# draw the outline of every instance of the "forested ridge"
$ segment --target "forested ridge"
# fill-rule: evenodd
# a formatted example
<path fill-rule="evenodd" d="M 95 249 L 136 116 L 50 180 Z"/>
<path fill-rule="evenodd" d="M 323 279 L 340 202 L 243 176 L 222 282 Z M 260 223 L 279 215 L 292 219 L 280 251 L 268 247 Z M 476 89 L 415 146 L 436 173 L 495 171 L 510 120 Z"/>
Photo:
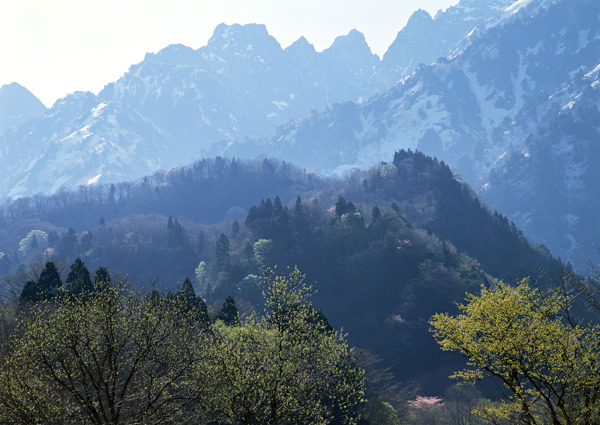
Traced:
<path fill-rule="evenodd" d="M 38 284 L 50 262 L 61 279 L 69 280 L 73 267 L 109 270 L 147 293 L 174 293 L 184 286 L 206 305 L 209 322 L 227 318 L 225 307 L 235 305 L 245 319 L 262 312 L 264 281 L 274 266 L 279 270 L 298 267 L 316 285 L 312 304 L 329 328 L 347 331 L 347 342 L 369 358 L 377 358 L 377 371 L 385 371 L 398 386 L 415 391 L 385 390 L 382 399 L 400 415 L 408 399 L 418 394 L 441 395 L 453 384 L 447 377 L 454 370 L 465 365 L 463 358 L 440 351 L 431 335 L 429 320 L 436 313 L 457 314 L 456 302 L 463 300 L 466 293 L 478 293 L 482 287 L 493 287 L 499 278 L 509 281 L 542 274 L 540 283 L 558 275 L 564 266 L 542 247 L 533 247 L 514 224 L 497 212 L 491 213 L 443 163 L 417 152 L 399 151 L 392 161 L 342 180 L 324 179 L 286 163 L 267 159 L 251 162 L 221 159 L 207 160 L 135 183 L 89 188 L 14 201 L 2 207 L 2 286 L 5 308 L 23 307 L 23 294 L 41 294 Z M 239 336 L 261 332 L 261 325 L 251 319 Z M 49 302 L 35 297 L 27 302 Z M 367 391 L 371 377 L 366 373 Z M 244 185 L 228 192 L 243 181 Z M 83 285 L 90 292 L 94 287 Z M 247 423 L 231 419 L 232 423 Z"/>

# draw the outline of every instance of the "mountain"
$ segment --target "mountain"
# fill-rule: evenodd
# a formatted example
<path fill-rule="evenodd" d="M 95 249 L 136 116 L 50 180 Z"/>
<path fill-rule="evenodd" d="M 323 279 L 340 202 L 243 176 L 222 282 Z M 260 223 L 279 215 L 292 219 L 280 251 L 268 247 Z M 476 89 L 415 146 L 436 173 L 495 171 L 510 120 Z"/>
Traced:
<path fill-rule="evenodd" d="M 379 58 L 371 53 L 363 35 L 355 31 L 336 39 L 330 48 L 318 54 L 304 39 L 304 48 L 301 40 L 284 50 L 262 25 L 219 25 L 207 45 L 197 50 L 174 44 L 155 54 L 148 54 L 143 62 L 134 66 L 119 80 L 106 86 L 97 96 L 87 93 L 76 93 L 60 100 L 41 117 L 0 138 L 1 158 L 0 192 L 3 196 L 16 197 L 42 192 L 50 193 L 63 186 L 72 187 L 99 182 L 113 182 L 137 178 L 201 157 L 206 147 L 218 140 L 232 141 L 237 138 L 267 136 L 279 125 L 295 117 L 308 114 L 311 109 L 323 108 L 330 102 L 368 97 L 381 85 L 371 78 Z"/>
<path fill-rule="evenodd" d="M 591 95 L 592 85 L 599 80 L 597 74 L 570 107 L 555 112 L 555 116 L 527 139 L 524 150 L 511 153 L 501 166 L 491 172 L 482 191 L 483 197 L 513 219 L 526 234 L 533 235 L 565 260 L 570 259 L 579 267 L 584 268 L 588 260 L 597 265 L 600 261 L 600 220 L 598 216 L 600 209 L 600 173 L 596 164 L 600 158 L 598 94 Z"/>
<path fill-rule="evenodd" d="M 308 114 L 311 109 L 321 109 L 331 102 L 370 96 L 378 86 L 372 77 L 374 67 L 380 60 L 371 53 L 363 35 L 355 31 L 336 39 L 330 48 L 318 54 L 303 38 L 284 51 L 274 38 L 268 34 L 265 26 L 256 24 L 227 26 L 223 24 L 218 26 L 207 45 L 195 51 L 182 45 L 168 47 L 155 55 L 149 54 L 142 63 L 135 65 L 117 82 L 109 84 L 98 96 L 101 101 L 115 100 L 133 107 L 163 130 L 170 143 L 176 144 L 181 154 L 173 158 L 175 165 L 201 155 L 202 148 L 217 140 L 229 141 L 246 137 L 263 137 L 269 135 L 276 127 L 296 117 Z"/>
<path fill-rule="evenodd" d="M 8 196 L 16 196 L 31 192 L 31 187 L 46 192 L 55 192 L 64 187 L 74 187 L 107 180 L 118 181 L 125 180 L 128 176 L 150 174 L 158 168 L 169 166 L 166 161 L 168 146 L 164 145 L 160 130 L 130 107 L 118 102 L 98 102 L 96 96 L 88 92 L 78 92 L 60 100 L 40 118 L 29 122 L 3 138 L 4 144 L 1 160 L 4 177 L 0 181 L 0 191 Z M 21 148 L 24 138 L 27 142 L 26 149 Z"/>
<path fill-rule="evenodd" d="M 571 260 L 581 267 L 594 255 L 596 244 L 583 243 L 591 237 L 578 234 L 597 228 L 597 219 L 583 219 L 589 212 L 598 211 L 597 189 L 600 178 L 598 168 L 591 165 L 597 157 L 597 142 L 600 138 L 597 118 L 600 107 L 598 78 L 600 43 L 600 11 L 595 2 L 589 0 L 517 2 L 470 36 L 462 50 L 449 58 L 441 58 L 433 64 L 419 67 L 414 74 L 368 102 L 360 105 L 350 102 L 334 106 L 325 111 L 293 122 L 283 128 L 269 141 L 256 141 L 255 152 L 267 150 L 273 154 L 319 172 L 341 173 L 375 164 L 398 148 L 417 149 L 447 162 L 476 188 L 489 188 L 489 179 L 494 179 L 497 190 L 484 190 L 480 193 L 497 210 L 515 212 L 514 220 L 562 258 Z M 538 178 L 519 185 L 511 185 L 511 177 L 504 174 L 505 164 L 514 154 L 532 155 L 540 149 L 529 148 L 529 143 L 546 138 L 562 145 L 557 147 L 552 162 L 530 158 L 549 174 L 553 164 L 564 163 L 562 190 L 555 192 L 552 198 L 542 199 L 548 180 Z M 550 214 L 543 206 L 550 200 L 567 208 L 568 212 L 555 220 L 561 225 L 552 229 L 557 237 L 546 236 L 548 220 L 536 219 Z M 212 153 L 236 155 L 235 143 Z M 528 198 L 528 208 L 514 206 L 514 200 Z M 575 231 L 572 217 L 581 217 L 579 232 Z M 566 123 L 570 120 L 579 124 L 562 127 L 548 123 Z M 562 154 L 573 149 L 577 142 L 577 155 L 566 156 Z M 514 172 L 522 178 L 532 172 L 524 169 Z M 252 142 L 239 143 L 248 152 Z M 599 240 L 600 234 L 593 232 L 591 239 Z M 574 199 L 581 200 L 576 208 Z M 590 220 L 596 224 L 589 228 Z"/>
<path fill-rule="evenodd" d="M 420 9 L 413 13 L 406 25 L 399 33 L 384 55 L 382 61 L 382 69 L 392 75 L 391 80 L 399 80 L 403 77 L 409 75 L 421 64 L 429 64 L 441 57 L 447 56 L 449 52 L 457 48 L 463 39 L 475 28 L 485 24 L 487 20 L 496 15 L 514 3 L 514 0 L 494 0 L 485 2 L 477 0 L 463 0 L 444 11 L 439 10 L 433 19 L 426 11 Z"/>
<path fill-rule="evenodd" d="M 363 168 L 378 162 L 397 148 L 417 148 L 427 154 L 441 157 L 459 170 L 471 183 L 478 183 L 486 173 L 502 160 L 504 154 L 520 147 L 526 138 L 548 119 L 556 108 L 561 109 L 579 95 L 578 87 L 593 84 L 594 79 L 588 75 L 598 64 L 598 15 L 589 14 L 590 0 L 578 0 L 573 2 L 558 1 L 544 8 L 533 2 L 493 25 L 482 33 L 473 34 L 467 47 L 451 59 L 441 59 L 432 65 L 422 66 L 412 75 L 363 105 L 349 104 L 335 105 L 324 112 L 295 121 L 281 129 L 268 143 L 267 149 L 286 158 L 288 149 L 300 144 L 310 151 L 317 146 L 323 149 L 308 160 L 301 159 L 296 162 L 319 171 L 332 171 L 355 167 Z M 345 159 L 335 158 L 335 149 L 343 150 Z M 330 143 L 313 142 L 314 137 L 326 138 Z"/>
<path fill-rule="evenodd" d="M 0 135 L 0 197 L 15 197 L 52 192 L 61 186 L 70 187 L 88 183 L 130 180 L 206 156 L 238 140 L 270 138 L 278 126 L 340 102 L 353 101 L 361 104 L 405 75 L 397 70 L 406 68 L 406 55 L 397 55 L 399 42 L 419 46 L 412 52 L 433 52 L 418 56 L 411 63 L 434 61 L 444 51 L 438 47 L 442 36 L 445 46 L 455 46 L 480 22 L 503 6 L 506 0 L 482 1 L 464 0 L 458 5 L 436 15 L 431 28 L 416 28 L 418 12 L 382 61 L 371 52 L 363 35 L 355 30 L 337 38 L 328 49 L 318 53 L 303 36 L 284 50 L 262 25 L 218 25 L 207 45 L 196 50 L 180 45 L 171 45 L 155 54 L 147 54 L 142 62 L 133 66 L 122 78 L 107 85 L 98 95 L 77 93 L 59 101 L 48 111 L 23 127 L 16 121 L 12 126 L 19 129 L 16 134 Z M 238 144 L 235 156 L 256 156 L 253 146 Z M 449 29 L 457 22 L 462 22 L 456 29 Z"/>
<path fill-rule="evenodd" d="M 25 88 L 17 83 L 11 83 L 0 87 L 0 136 L 9 130 L 17 128 L 28 121 L 39 117 L 45 112 L 46 108 L 41 101 Z"/>

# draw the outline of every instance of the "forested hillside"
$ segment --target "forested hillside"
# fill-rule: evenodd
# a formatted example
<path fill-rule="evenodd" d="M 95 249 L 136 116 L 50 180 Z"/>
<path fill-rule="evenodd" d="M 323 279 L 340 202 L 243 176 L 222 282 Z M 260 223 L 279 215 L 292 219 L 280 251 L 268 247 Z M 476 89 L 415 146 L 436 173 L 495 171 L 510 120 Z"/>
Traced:
<path fill-rule="evenodd" d="M 314 303 L 336 328 L 344 327 L 352 344 L 381 357 L 401 381 L 416 380 L 426 390 L 440 393 L 449 383 L 445 377 L 458 359 L 441 355 L 428 331 L 427 321 L 434 312 L 455 310 L 454 302 L 499 278 L 516 279 L 543 271 L 551 276 L 562 266 L 542 247 L 531 247 L 522 233 L 502 215 L 486 210 L 467 185 L 456 180 L 447 166 L 418 152 L 401 151 L 388 163 L 343 180 L 324 180 L 279 161 L 242 162 L 216 159 L 148 178 L 136 184 L 122 184 L 92 192 L 64 192 L 53 197 L 24 198 L 3 207 L 3 263 L 5 295 L 16 297 L 28 280 L 37 279 L 43 262 L 53 259 L 59 266 L 80 258 L 91 268 L 103 267 L 129 275 L 137 287 L 171 289 L 188 277 L 209 305 L 232 295 L 246 314 L 254 310 L 262 297 L 257 283 L 268 267 L 298 267 L 318 284 Z"/>

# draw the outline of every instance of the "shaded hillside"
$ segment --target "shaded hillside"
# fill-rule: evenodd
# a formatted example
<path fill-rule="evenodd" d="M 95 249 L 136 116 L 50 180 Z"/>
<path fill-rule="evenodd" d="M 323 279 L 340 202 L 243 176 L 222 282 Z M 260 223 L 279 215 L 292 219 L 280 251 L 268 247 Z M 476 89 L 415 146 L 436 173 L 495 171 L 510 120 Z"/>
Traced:
<path fill-rule="evenodd" d="M 208 224 L 235 218 L 243 218 L 256 199 L 269 196 L 276 191 L 290 201 L 297 195 L 319 187 L 321 182 L 314 173 L 308 173 L 290 164 L 274 159 L 240 160 L 217 157 L 213 159 L 204 159 L 185 167 L 175 167 L 166 172 L 160 171 L 134 182 L 123 182 L 106 185 L 83 186 L 75 190 L 63 189 L 51 196 L 38 195 L 5 202 L 0 208 L 0 222 L 4 223 L 3 227 L 14 226 L 24 220 L 41 220 L 59 227 L 85 229 L 95 227 L 103 217 L 106 221 L 132 214 L 149 214 L 153 213 L 190 219 L 196 222 Z"/>
<path fill-rule="evenodd" d="M 259 278 L 268 267 L 298 266 L 312 280 L 318 281 L 315 306 L 323 311 L 335 327 L 344 327 L 352 343 L 379 355 L 401 380 L 418 380 L 428 392 L 441 392 L 448 382 L 445 378 L 458 360 L 440 353 L 429 333 L 427 321 L 434 312 L 455 310 L 455 302 L 498 277 L 536 275 L 540 266 L 550 276 L 561 267 L 544 249 L 532 248 L 520 232 L 506 218 L 483 207 L 465 184 L 456 180 L 446 165 L 417 152 L 399 151 L 391 162 L 342 180 L 320 180 L 285 163 L 267 160 L 250 163 L 217 159 L 167 173 L 159 183 L 157 177 L 121 187 L 93 204 L 79 205 L 83 192 L 64 192 L 61 198 L 26 198 L 5 206 L 0 266 L 15 273 L 3 280 L 14 292 L 32 277 L 24 265 L 52 259 L 82 259 L 92 270 L 101 266 L 127 274 L 140 287 L 172 287 L 190 276 L 198 291 L 210 304 L 233 294 L 245 311 L 251 311 L 260 299 Z M 271 195 L 242 208 L 249 196 L 272 190 Z M 96 223 L 82 228 L 66 227 L 83 217 Z M 52 199 L 53 212 L 36 212 L 35 205 L 49 205 Z M 98 212 L 110 213 L 98 224 Z M 229 214 L 239 219 L 221 221 Z M 285 194 L 285 203 L 277 193 Z"/>
<path fill-rule="evenodd" d="M 10 270 L 34 257 L 34 253 L 20 247 L 26 237 L 35 229 L 52 235 L 37 243 L 34 251 L 39 255 L 72 228 L 80 240 L 84 232 L 93 235 L 105 228 L 117 227 L 127 234 L 127 227 L 144 227 L 144 223 L 165 223 L 149 225 L 149 229 L 165 229 L 167 217 L 176 218 L 190 230 L 189 240 L 195 247 L 199 232 L 191 232 L 192 228 L 216 224 L 225 220 L 244 219 L 256 200 L 279 195 L 283 205 L 292 205 L 297 196 L 316 200 L 325 208 L 332 208 L 340 194 L 361 207 L 366 218 L 374 205 L 394 206 L 414 227 L 430 230 L 453 243 L 461 250 L 480 261 L 484 269 L 495 276 L 502 277 L 535 272 L 538 267 L 547 267 L 548 253 L 538 249 L 532 249 L 521 232 L 501 214 L 491 212 L 482 205 L 466 184 L 458 182 L 444 163 L 409 150 L 396 153 L 393 161 L 364 172 L 358 172 L 344 180 L 334 179 L 324 180 L 284 162 L 264 159 L 251 162 L 225 159 L 203 160 L 186 167 L 173 169 L 166 173 L 156 173 L 136 183 L 121 183 L 114 185 L 83 187 L 76 191 L 62 191 L 50 197 L 38 196 L 5 203 L 0 209 L 1 250 L 10 260 Z M 124 262 L 124 270 L 136 277 L 142 272 Z M 156 273 L 163 275 L 162 266 L 143 274 L 145 280 Z M 166 276 L 171 280 L 186 277 L 169 271 Z M 122 234 L 115 234 L 113 245 L 118 246 Z M 112 262 L 110 256 L 104 261 Z"/>

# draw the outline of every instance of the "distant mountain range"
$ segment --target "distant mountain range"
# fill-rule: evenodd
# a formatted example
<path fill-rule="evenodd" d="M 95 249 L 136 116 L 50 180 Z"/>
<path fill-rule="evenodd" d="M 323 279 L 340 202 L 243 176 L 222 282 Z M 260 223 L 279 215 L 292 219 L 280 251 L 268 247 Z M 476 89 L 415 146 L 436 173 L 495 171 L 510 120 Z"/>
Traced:
<path fill-rule="evenodd" d="M 206 46 L 195 50 L 177 44 L 147 57 L 99 94 L 76 93 L 61 100 L 47 110 L 39 110 L 24 91 L 10 100 L 11 110 L 22 111 L 23 120 L 0 126 L 0 130 L 0 197 L 15 197 L 54 192 L 63 187 L 136 179 L 208 155 L 247 157 L 269 154 L 325 174 L 338 174 L 380 163 L 401 148 L 418 149 L 451 165 L 495 208 L 511 216 L 518 225 L 557 254 L 580 265 L 593 258 L 600 239 L 600 173 L 594 163 L 599 159 L 600 8 L 596 0 L 465 0 L 432 18 L 425 12 L 417 10 L 381 60 L 373 54 L 358 30 L 336 39 L 332 46 L 319 54 L 303 37 L 284 50 L 262 25 L 219 25 Z M 0 95 L 0 112 L 8 102 Z"/>
<path fill-rule="evenodd" d="M 71 187 L 92 182 L 130 180 L 202 157 L 211 144 L 221 141 L 228 143 L 246 138 L 270 137 L 277 126 L 343 101 L 365 101 L 414 69 L 418 61 L 432 62 L 448 49 L 439 47 L 442 39 L 445 47 L 456 45 L 477 24 L 490 17 L 494 10 L 506 7 L 510 0 L 464 2 L 439 14 L 433 19 L 423 11 L 416 12 L 415 17 L 428 16 L 429 26 L 420 30 L 419 18 L 413 18 L 392 45 L 382 61 L 371 52 L 362 34 L 356 30 L 337 38 L 329 48 L 319 53 L 302 37 L 284 50 L 262 25 L 218 25 L 207 45 L 197 50 L 180 45 L 172 45 L 155 54 L 149 54 L 117 81 L 109 84 L 96 96 L 90 93 L 76 93 L 58 101 L 44 114 L 0 139 L 0 196 L 15 197 L 54 192 L 62 186 Z M 419 55 L 416 60 L 408 53 L 402 53 L 409 37 Z M 9 108 L 19 104 L 28 105 L 25 94 L 22 100 L 11 99 Z M 422 44 L 423 34 L 425 30 L 429 47 Z"/>

